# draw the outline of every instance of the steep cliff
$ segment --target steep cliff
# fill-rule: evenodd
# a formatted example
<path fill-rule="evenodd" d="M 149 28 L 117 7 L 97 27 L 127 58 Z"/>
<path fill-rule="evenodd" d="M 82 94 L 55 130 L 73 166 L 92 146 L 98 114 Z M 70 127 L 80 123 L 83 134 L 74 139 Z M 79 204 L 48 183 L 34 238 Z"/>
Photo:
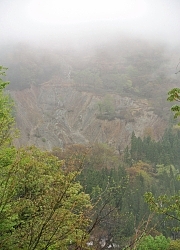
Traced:
<path fill-rule="evenodd" d="M 17 146 L 24 145 L 30 145 L 34 144 L 39 147 L 50 150 L 54 147 L 64 147 L 70 144 L 90 144 L 96 142 L 108 143 L 120 152 L 129 143 L 131 136 L 133 130 L 137 136 L 142 136 L 150 134 L 155 139 L 159 139 L 164 131 L 165 125 L 162 119 L 156 115 L 148 104 L 147 100 L 143 99 L 134 100 L 129 97 L 125 97 L 113 93 L 107 94 L 111 99 L 113 107 L 113 112 L 110 116 L 105 110 L 100 112 L 99 105 L 105 98 L 103 94 L 99 95 L 95 93 L 79 90 L 72 84 L 59 82 L 53 83 L 53 81 L 36 86 L 33 85 L 29 88 L 22 90 L 11 91 L 10 93 L 15 102 L 17 128 L 20 130 L 20 137 L 16 142 Z"/>

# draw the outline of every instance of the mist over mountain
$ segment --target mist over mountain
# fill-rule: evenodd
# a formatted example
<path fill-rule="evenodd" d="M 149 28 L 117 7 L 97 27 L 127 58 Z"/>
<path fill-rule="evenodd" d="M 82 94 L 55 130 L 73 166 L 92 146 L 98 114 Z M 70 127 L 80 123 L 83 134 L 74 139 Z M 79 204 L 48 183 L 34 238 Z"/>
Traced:
<path fill-rule="evenodd" d="M 0 249 L 135 249 L 161 249 L 165 250 L 180 249 L 180 235 L 179 218 L 180 199 L 179 195 L 180 185 L 178 178 L 180 171 L 180 129 L 171 111 L 172 104 L 167 101 L 168 90 L 176 87 L 177 93 L 172 92 L 172 99 L 179 100 L 180 74 L 180 0 L 89 0 L 0 0 L 0 66 L 0 101 Z M 18 128 L 19 136 L 14 138 Z M 11 82 L 8 86 L 6 80 Z"/>
<path fill-rule="evenodd" d="M 101 42 L 108 42 L 124 35 L 129 36 L 134 36 L 141 39 L 147 39 L 150 41 L 158 41 L 174 45 L 180 44 L 180 34 L 178 25 L 180 16 L 180 4 L 178 0 L 169 1 L 157 0 L 159 1 L 136 0 L 104 1 L 100 0 L 96 1 L 83 1 L 79 0 L 75 1 L 69 0 L 64 2 L 56 0 L 29 0 L 25 1 L 21 0 L 2 0 L 0 12 L 1 28 L 1 44 L 21 42 L 27 42 L 41 46 L 50 46 L 64 47 L 73 46 L 77 49 L 92 44 L 98 44 Z"/>

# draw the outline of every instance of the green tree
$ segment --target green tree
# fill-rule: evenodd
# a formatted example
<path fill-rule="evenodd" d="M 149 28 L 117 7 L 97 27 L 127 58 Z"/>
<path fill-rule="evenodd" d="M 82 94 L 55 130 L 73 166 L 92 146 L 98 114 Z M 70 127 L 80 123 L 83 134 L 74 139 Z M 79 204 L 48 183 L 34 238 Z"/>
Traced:
<path fill-rule="evenodd" d="M 14 119 L 12 116 L 12 102 L 10 98 L 7 94 L 5 95 L 4 91 L 5 87 L 9 84 L 9 82 L 5 82 L 1 77 L 5 76 L 5 70 L 8 69 L 0 65 L 0 148 L 2 148 L 5 144 L 9 144 L 12 140 L 13 136 L 13 129 Z"/>
<path fill-rule="evenodd" d="M 167 100 L 171 102 L 173 101 L 180 102 L 180 88 L 174 88 L 168 92 L 168 98 Z M 180 116 L 180 106 L 178 105 L 173 105 L 171 108 L 171 109 L 174 113 L 174 118 L 178 118 L 176 117 Z"/>
<path fill-rule="evenodd" d="M 171 231 L 180 231 L 180 224 L 179 226 L 180 220 L 180 196 L 178 191 L 175 195 L 170 196 L 166 195 L 161 195 L 156 198 L 154 196 L 151 192 L 147 192 L 146 194 L 145 192 L 145 199 L 147 203 L 148 203 L 151 210 L 159 214 L 163 214 L 165 217 L 165 219 L 169 219 L 173 221 L 174 223 L 172 224 Z"/>
<path fill-rule="evenodd" d="M 2 232 L 10 230 L 13 226 L 13 222 L 8 219 L 7 210 L 9 206 L 9 202 L 13 195 L 14 191 L 14 187 L 13 182 L 10 177 L 13 170 L 13 163 L 15 152 L 15 148 L 11 146 L 12 138 L 13 140 L 14 131 L 13 127 L 14 123 L 14 119 L 12 116 L 12 104 L 8 95 L 5 95 L 4 90 L 8 83 L 1 78 L 0 79 L 0 229 L 1 241 L 4 236 Z M 3 77 L 5 76 L 5 70 L 8 69 L 0 65 L 0 76 Z"/>
<path fill-rule="evenodd" d="M 168 249 L 169 250 L 179 250 L 180 248 L 180 240 L 172 240 L 170 241 L 170 245 Z"/>
<path fill-rule="evenodd" d="M 146 236 L 142 238 L 138 245 L 135 249 L 140 250 L 168 250 L 169 244 L 170 244 L 170 240 L 166 238 L 162 235 L 154 237 L 153 238 L 150 234 L 149 236 Z"/>
<path fill-rule="evenodd" d="M 68 172 L 62 170 L 63 162 L 45 152 L 43 152 L 33 146 L 29 148 L 23 148 L 18 150 L 12 164 L 14 167 L 11 172 L 5 192 L 11 194 L 11 198 L 4 206 L 2 213 L 6 218 L 5 222 L 9 225 L 7 229 L 1 232 L 0 249 L 7 249 L 67 249 L 68 245 L 83 246 L 84 242 L 87 238 L 86 229 L 89 223 L 88 212 L 90 208 L 90 201 L 89 196 L 84 193 L 80 184 L 75 180 L 78 174 L 78 171 Z"/>
<path fill-rule="evenodd" d="M 162 214 L 164 215 L 166 219 L 171 219 L 169 220 L 175 221 L 171 229 L 173 231 L 180 231 L 180 224 L 179 226 L 180 220 L 180 193 L 178 190 L 175 194 L 168 196 L 166 194 L 160 196 L 156 198 L 154 196 L 151 192 L 147 192 L 145 195 L 145 199 L 151 209 L 157 213 Z M 168 92 L 168 96 L 169 96 L 167 100 L 171 102 L 174 101 L 180 101 L 180 89 L 178 88 L 174 88 Z M 174 118 L 176 118 L 180 116 L 180 106 L 177 105 L 173 105 L 171 109 L 171 110 L 176 113 L 174 114 Z M 173 142 L 173 137 L 169 135 L 168 148 L 170 152 L 171 145 L 170 144 L 172 140 Z M 168 133 L 166 136 L 167 137 Z"/>

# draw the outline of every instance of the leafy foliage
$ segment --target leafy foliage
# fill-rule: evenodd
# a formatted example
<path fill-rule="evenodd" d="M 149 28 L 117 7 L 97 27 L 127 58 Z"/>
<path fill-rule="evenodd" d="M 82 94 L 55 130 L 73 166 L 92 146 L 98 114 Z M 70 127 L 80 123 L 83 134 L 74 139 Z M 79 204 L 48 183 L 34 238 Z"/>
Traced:
<path fill-rule="evenodd" d="M 179 227 L 180 219 L 180 193 L 178 189 L 173 195 L 161 195 L 156 198 L 155 197 L 151 192 L 147 192 L 145 195 L 145 199 L 146 201 L 149 205 L 152 211 L 154 211 L 157 213 L 162 214 L 168 219 L 175 221 L 171 227 L 172 232 L 173 231 L 178 232 L 180 231 L 180 225 Z M 170 150 L 170 146 L 173 147 L 174 145 L 174 149 L 175 155 L 170 159 L 169 157 L 171 163 L 175 158 L 179 166 L 179 157 L 178 159 L 179 151 L 179 147 L 180 143 L 175 143 L 176 139 L 170 136 L 168 136 L 169 137 L 167 143 L 165 144 L 166 148 L 169 148 L 167 152 L 171 157 L 170 153 L 172 152 L 172 149 Z M 168 101 L 172 102 L 173 101 L 180 101 L 180 89 L 178 88 L 174 88 L 168 92 L 169 98 L 168 96 Z M 176 118 L 180 116 L 180 106 L 176 105 L 173 105 L 171 109 L 171 110 L 176 113 L 174 114 L 174 118 Z M 166 139 L 167 139 L 167 135 L 166 134 Z M 165 150 L 163 153 L 164 153 L 165 156 Z M 172 173 L 172 168 L 171 171 Z"/>
<path fill-rule="evenodd" d="M 169 219 L 179 222 L 174 224 L 174 227 L 171 228 L 172 231 L 180 231 L 180 226 L 178 225 L 180 221 L 180 196 L 178 191 L 175 195 L 170 196 L 164 195 L 159 196 L 157 199 L 156 199 L 151 192 L 149 192 L 145 194 L 145 199 L 146 201 L 149 205 L 152 211 L 154 211 L 160 214 L 162 214 L 166 216 L 166 219 Z"/>
<path fill-rule="evenodd" d="M 9 83 L 10 82 L 5 82 L 1 77 L 0 79 L 0 148 L 4 146 L 5 144 L 9 144 L 11 141 L 13 137 L 13 132 L 15 132 L 15 130 L 13 130 L 14 120 L 14 119 L 12 116 L 12 101 L 9 96 L 4 94 L 4 89 Z M 0 76 L 5 76 L 5 70 L 8 69 L 0 65 Z"/>
<path fill-rule="evenodd" d="M 168 250 L 169 248 L 170 240 L 166 238 L 162 235 L 154 237 L 153 237 L 150 235 L 148 236 L 143 237 L 136 248 L 138 250 Z"/>
<path fill-rule="evenodd" d="M 169 96 L 167 100 L 171 102 L 173 101 L 180 102 L 180 89 L 178 88 L 174 88 L 168 92 L 168 96 Z M 178 105 L 173 105 L 171 108 L 171 109 L 174 113 L 174 118 L 178 118 L 176 117 L 180 116 L 180 106 Z"/>
<path fill-rule="evenodd" d="M 21 149 L 17 151 L 16 156 L 13 163 L 14 167 L 8 180 L 8 185 L 5 190 L 5 194 L 11 193 L 11 199 L 7 200 L 1 212 L 12 226 L 7 229 L 2 231 L 3 239 L 1 242 L 1 248 L 8 247 L 8 249 L 43 249 L 63 247 L 65 250 L 67 245 L 72 244 L 83 244 L 83 239 L 86 239 L 85 229 L 89 222 L 89 218 L 85 215 L 90 207 L 89 196 L 85 194 L 81 191 L 82 187 L 79 183 L 75 181 L 78 172 L 71 172 L 67 173 L 62 171 L 63 162 L 59 161 L 54 157 L 33 147 L 31 148 Z M 2 176 L 0 180 L 4 180 Z M 12 190 L 12 184 L 14 188 Z"/>
<path fill-rule="evenodd" d="M 180 248 L 180 240 L 171 240 L 170 243 L 168 250 L 179 250 Z"/>

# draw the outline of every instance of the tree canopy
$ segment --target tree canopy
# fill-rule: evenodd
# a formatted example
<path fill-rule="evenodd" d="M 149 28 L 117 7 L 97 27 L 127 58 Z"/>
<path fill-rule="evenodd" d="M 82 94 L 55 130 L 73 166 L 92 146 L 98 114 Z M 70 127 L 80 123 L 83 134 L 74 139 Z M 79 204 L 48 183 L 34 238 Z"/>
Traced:
<path fill-rule="evenodd" d="M 176 101 L 176 102 L 180 102 L 180 88 L 174 88 L 168 92 L 168 98 L 167 100 L 171 102 Z M 174 113 L 174 118 L 178 118 L 176 117 L 180 116 L 180 106 L 176 104 L 172 106 L 171 109 Z"/>

